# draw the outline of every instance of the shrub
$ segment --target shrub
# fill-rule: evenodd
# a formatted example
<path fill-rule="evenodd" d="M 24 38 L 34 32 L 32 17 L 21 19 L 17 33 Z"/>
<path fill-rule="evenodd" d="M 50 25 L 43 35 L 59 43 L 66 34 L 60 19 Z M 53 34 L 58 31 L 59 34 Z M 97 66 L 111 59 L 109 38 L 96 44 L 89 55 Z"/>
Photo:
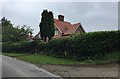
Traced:
<path fill-rule="evenodd" d="M 2 52 L 20 52 L 21 43 L 20 45 L 20 43 L 10 43 L 6 42 L 8 43 L 4 42 L 2 44 Z"/>
<path fill-rule="evenodd" d="M 120 31 L 112 31 L 108 32 L 104 31 L 105 32 L 99 32 L 87 33 L 81 36 L 82 35 L 79 35 L 75 37 L 74 36 L 74 41 L 73 45 L 74 51 L 72 51 L 76 54 L 74 54 L 76 58 L 80 59 L 82 58 L 84 59 L 89 58 L 93 58 L 97 56 L 101 56 L 105 54 L 110 52 L 119 51 L 118 47 L 119 45 L 118 43 L 120 42 L 118 36 L 119 38 L 118 33 L 120 33 Z"/>
<path fill-rule="evenodd" d="M 3 42 L 2 45 L 2 52 L 10 52 L 11 50 L 10 51 L 11 47 L 10 44 L 12 43 L 7 43 Z"/>
<path fill-rule="evenodd" d="M 36 53 L 37 51 L 37 42 L 35 41 L 30 42 L 32 41 L 24 41 L 26 42 L 22 42 L 21 45 L 21 52 L 25 52 L 28 53 L 26 52 L 31 53 Z"/>
<path fill-rule="evenodd" d="M 46 47 L 46 43 L 44 42 L 39 41 L 37 47 L 37 52 L 40 53 L 45 53 Z"/>
<path fill-rule="evenodd" d="M 21 50 L 21 44 L 19 43 L 12 43 L 14 44 L 10 44 L 11 50 L 10 48 L 11 53 L 12 51 L 15 52 L 20 52 Z"/>
<path fill-rule="evenodd" d="M 36 41 L 32 41 L 34 42 L 27 41 L 19 43 L 3 43 L 2 48 L 3 52 L 17 52 L 15 51 L 19 52 L 38 53 L 43 53 L 49 55 L 50 55 L 61 58 L 72 58 L 78 60 L 93 59 L 97 57 L 104 56 L 102 55 L 107 54 L 112 52 L 116 52 L 120 51 L 119 49 L 120 47 L 120 31 L 105 31 L 101 32 L 94 32 L 77 35 L 71 37 L 67 37 L 58 39 L 54 39 L 46 43 L 47 42 Z"/>
<path fill-rule="evenodd" d="M 72 44 L 70 43 L 72 43 L 71 38 L 66 37 L 66 38 L 55 39 L 50 41 L 50 42 L 47 43 L 47 52 L 50 52 L 47 54 L 51 55 L 62 58 L 64 57 L 68 57 L 71 55 L 69 55 L 71 47 Z"/>

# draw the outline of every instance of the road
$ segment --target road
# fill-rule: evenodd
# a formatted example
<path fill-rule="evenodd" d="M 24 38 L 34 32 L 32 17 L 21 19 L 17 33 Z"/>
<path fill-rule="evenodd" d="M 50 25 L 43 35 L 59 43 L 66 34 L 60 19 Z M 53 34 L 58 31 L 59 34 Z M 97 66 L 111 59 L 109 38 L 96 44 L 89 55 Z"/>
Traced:
<path fill-rule="evenodd" d="M 28 63 L 23 61 L 17 60 L 13 58 L 5 56 L 2 56 L 2 77 L 60 77 L 58 76 L 57 76 L 53 74 L 52 74 L 49 72 L 45 70 L 41 69 L 30 63 Z"/>

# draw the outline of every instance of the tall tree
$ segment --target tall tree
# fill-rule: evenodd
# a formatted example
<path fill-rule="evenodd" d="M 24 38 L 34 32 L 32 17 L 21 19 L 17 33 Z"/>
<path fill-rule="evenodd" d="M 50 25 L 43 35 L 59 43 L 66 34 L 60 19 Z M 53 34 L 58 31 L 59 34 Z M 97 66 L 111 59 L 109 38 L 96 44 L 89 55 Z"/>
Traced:
<path fill-rule="evenodd" d="M 47 10 L 43 10 L 42 15 L 41 13 L 42 16 L 41 21 L 39 26 L 40 28 L 40 32 L 42 40 L 44 40 L 46 43 L 47 39 L 47 37 L 50 41 L 51 39 L 54 35 L 54 23 L 53 14 L 50 10 L 49 13 Z"/>
<path fill-rule="evenodd" d="M 49 13 L 49 31 L 50 29 L 49 33 L 50 32 L 48 37 L 49 39 L 50 41 L 54 35 L 55 30 L 54 27 L 54 21 L 53 14 L 50 10 Z"/>

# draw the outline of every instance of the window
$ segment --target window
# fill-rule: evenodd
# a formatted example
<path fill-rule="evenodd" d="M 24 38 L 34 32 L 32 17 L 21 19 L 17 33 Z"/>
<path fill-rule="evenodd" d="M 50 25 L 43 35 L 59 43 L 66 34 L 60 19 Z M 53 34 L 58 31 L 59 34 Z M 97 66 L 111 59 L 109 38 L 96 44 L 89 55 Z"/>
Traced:
<path fill-rule="evenodd" d="M 58 35 L 58 30 L 56 28 L 55 32 L 55 35 Z"/>

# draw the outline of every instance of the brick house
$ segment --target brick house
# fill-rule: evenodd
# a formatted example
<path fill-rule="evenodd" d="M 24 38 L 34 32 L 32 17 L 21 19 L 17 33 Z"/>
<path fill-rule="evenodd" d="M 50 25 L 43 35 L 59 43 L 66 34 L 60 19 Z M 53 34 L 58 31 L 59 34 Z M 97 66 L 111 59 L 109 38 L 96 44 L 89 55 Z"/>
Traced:
<path fill-rule="evenodd" d="M 52 38 L 59 38 L 71 35 L 72 34 L 76 34 L 85 33 L 85 31 L 82 26 L 81 23 L 72 24 L 69 22 L 64 21 L 64 16 L 62 15 L 58 15 L 58 19 L 54 19 L 55 33 L 54 37 Z M 33 39 L 40 39 L 41 37 L 40 36 L 40 32 L 34 36 Z"/>
<path fill-rule="evenodd" d="M 71 35 L 72 34 L 76 34 L 85 33 L 85 31 L 82 26 L 81 23 L 72 24 L 69 22 L 64 21 L 64 16 L 62 15 L 58 15 L 58 19 L 54 19 L 55 31 L 55 36 L 52 38 L 58 38 Z"/>

